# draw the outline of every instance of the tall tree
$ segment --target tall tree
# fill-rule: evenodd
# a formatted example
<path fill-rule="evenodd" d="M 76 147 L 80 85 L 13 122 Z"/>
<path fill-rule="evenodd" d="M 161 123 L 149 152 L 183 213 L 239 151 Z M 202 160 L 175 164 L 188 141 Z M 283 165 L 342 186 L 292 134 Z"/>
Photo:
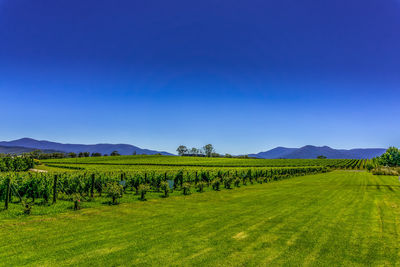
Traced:
<path fill-rule="evenodd" d="M 178 155 L 182 156 L 188 152 L 188 150 L 186 146 L 182 145 L 180 145 L 177 149 L 176 151 L 178 152 Z"/>
<path fill-rule="evenodd" d="M 190 154 L 197 155 L 199 154 L 199 149 L 193 147 L 193 148 L 190 149 Z"/>
<path fill-rule="evenodd" d="M 211 157 L 212 155 L 215 151 L 212 144 L 208 144 L 204 146 L 203 149 L 204 152 L 207 157 Z"/>

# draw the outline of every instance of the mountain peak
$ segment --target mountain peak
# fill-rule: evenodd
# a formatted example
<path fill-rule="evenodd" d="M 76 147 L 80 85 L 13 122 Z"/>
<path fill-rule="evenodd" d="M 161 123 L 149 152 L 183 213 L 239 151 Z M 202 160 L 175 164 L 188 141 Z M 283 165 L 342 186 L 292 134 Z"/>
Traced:
<path fill-rule="evenodd" d="M 66 144 L 41 140 L 37 140 L 30 138 L 25 137 L 17 140 L 0 142 L 0 146 L 15 147 L 21 147 L 34 149 L 47 150 L 52 150 L 59 151 L 67 153 L 72 152 L 76 153 L 83 152 L 109 154 L 114 151 L 118 151 L 122 155 L 132 155 L 133 153 L 140 154 L 146 154 L 150 155 L 159 153 L 163 155 L 174 155 L 168 152 L 145 149 L 140 148 L 132 145 L 126 144 L 96 144 L 92 145 L 76 144 Z"/>
<path fill-rule="evenodd" d="M 279 158 L 296 159 L 314 159 L 321 155 L 333 159 L 368 159 L 382 155 L 386 150 L 382 148 L 372 149 L 354 149 L 348 150 L 338 149 L 334 149 L 328 146 L 319 146 L 307 145 L 300 148 L 290 148 L 278 147 L 265 152 L 261 152 L 257 154 L 250 154 L 249 156 L 253 157 L 269 159 Z"/>

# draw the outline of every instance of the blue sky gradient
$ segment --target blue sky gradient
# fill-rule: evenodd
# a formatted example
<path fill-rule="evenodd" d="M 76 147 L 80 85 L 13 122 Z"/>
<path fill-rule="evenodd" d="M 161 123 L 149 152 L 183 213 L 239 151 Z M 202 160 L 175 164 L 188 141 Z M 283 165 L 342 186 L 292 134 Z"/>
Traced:
<path fill-rule="evenodd" d="M 272 1 L 246 0 L 163 1 L 59 0 L 0 0 L 0 105 L 2 112 L 0 123 L 0 140 L 7 140 L 26 137 L 73 143 L 130 143 L 141 147 L 174 152 L 179 144 L 198 147 L 208 143 L 213 143 L 218 152 L 238 154 L 259 152 L 278 146 L 297 147 L 309 144 L 343 148 L 400 146 L 400 2 L 396 0 Z"/>

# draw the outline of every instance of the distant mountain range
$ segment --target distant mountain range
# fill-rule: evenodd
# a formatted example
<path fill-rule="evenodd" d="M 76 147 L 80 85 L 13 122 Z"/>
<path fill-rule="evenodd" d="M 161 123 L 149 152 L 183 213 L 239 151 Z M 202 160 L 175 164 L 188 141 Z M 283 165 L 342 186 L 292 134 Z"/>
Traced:
<path fill-rule="evenodd" d="M 326 146 L 319 147 L 315 146 L 308 145 L 300 148 L 292 148 L 278 147 L 268 151 L 262 152 L 255 154 L 249 154 L 250 157 L 269 159 L 285 158 L 288 159 L 314 159 L 320 156 L 324 156 L 331 159 L 370 159 L 381 155 L 387 150 L 382 148 L 360 149 L 352 149 L 348 150 L 342 149 L 334 149 Z"/>
<path fill-rule="evenodd" d="M 173 155 L 173 154 L 163 151 L 144 149 L 128 144 L 96 144 L 92 145 L 76 144 L 68 144 L 46 141 L 41 141 L 29 138 L 23 138 L 17 140 L 0 142 L 0 153 L 13 154 L 19 154 L 39 149 L 46 153 L 61 152 L 67 153 L 72 152 L 76 153 L 83 152 L 107 154 L 110 154 L 115 151 L 122 155 L 131 155 L 135 152 L 138 154 L 144 154 L 151 155 L 159 153 L 163 155 Z M 278 147 L 267 151 L 254 154 L 249 154 L 250 157 L 269 159 L 276 159 L 280 158 L 293 159 L 314 159 L 321 155 L 331 159 L 368 159 L 382 155 L 387 150 L 382 148 L 360 149 L 353 149 L 349 150 L 339 149 L 334 149 L 327 146 L 320 147 L 308 145 L 300 148 L 294 148 Z"/>
<path fill-rule="evenodd" d="M 79 153 L 80 152 L 88 152 L 93 153 L 95 152 L 103 154 L 109 154 L 115 151 L 122 155 L 132 155 L 135 151 L 137 155 L 138 154 L 145 154 L 150 155 L 159 153 L 163 155 L 174 155 L 168 152 L 143 149 L 132 145 L 126 144 L 96 144 L 92 145 L 74 144 L 65 144 L 47 141 L 41 141 L 29 138 L 23 138 L 18 140 L 8 141 L 4 141 L 0 142 L 0 153 L 13 153 L 18 154 L 26 152 L 30 152 L 36 149 L 39 149 L 45 152 L 57 152 L 55 151 L 68 153 L 69 152 Z"/>

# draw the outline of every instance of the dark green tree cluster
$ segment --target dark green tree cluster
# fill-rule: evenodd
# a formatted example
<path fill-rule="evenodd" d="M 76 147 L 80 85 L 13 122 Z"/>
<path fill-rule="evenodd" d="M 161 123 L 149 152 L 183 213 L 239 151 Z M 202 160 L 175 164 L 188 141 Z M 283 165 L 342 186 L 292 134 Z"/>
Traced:
<path fill-rule="evenodd" d="M 377 159 L 379 164 L 384 166 L 395 167 L 400 166 L 400 151 L 398 148 L 394 147 L 389 147 L 385 153 Z"/>
<path fill-rule="evenodd" d="M 197 156 L 216 157 L 220 157 L 221 155 L 215 152 L 215 150 L 212 144 L 208 144 L 204 146 L 201 149 L 195 148 L 188 149 L 186 146 L 182 145 L 179 146 L 176 151 L 177 151 L 179 156 L 186 156 L 184 155 Z"/>

